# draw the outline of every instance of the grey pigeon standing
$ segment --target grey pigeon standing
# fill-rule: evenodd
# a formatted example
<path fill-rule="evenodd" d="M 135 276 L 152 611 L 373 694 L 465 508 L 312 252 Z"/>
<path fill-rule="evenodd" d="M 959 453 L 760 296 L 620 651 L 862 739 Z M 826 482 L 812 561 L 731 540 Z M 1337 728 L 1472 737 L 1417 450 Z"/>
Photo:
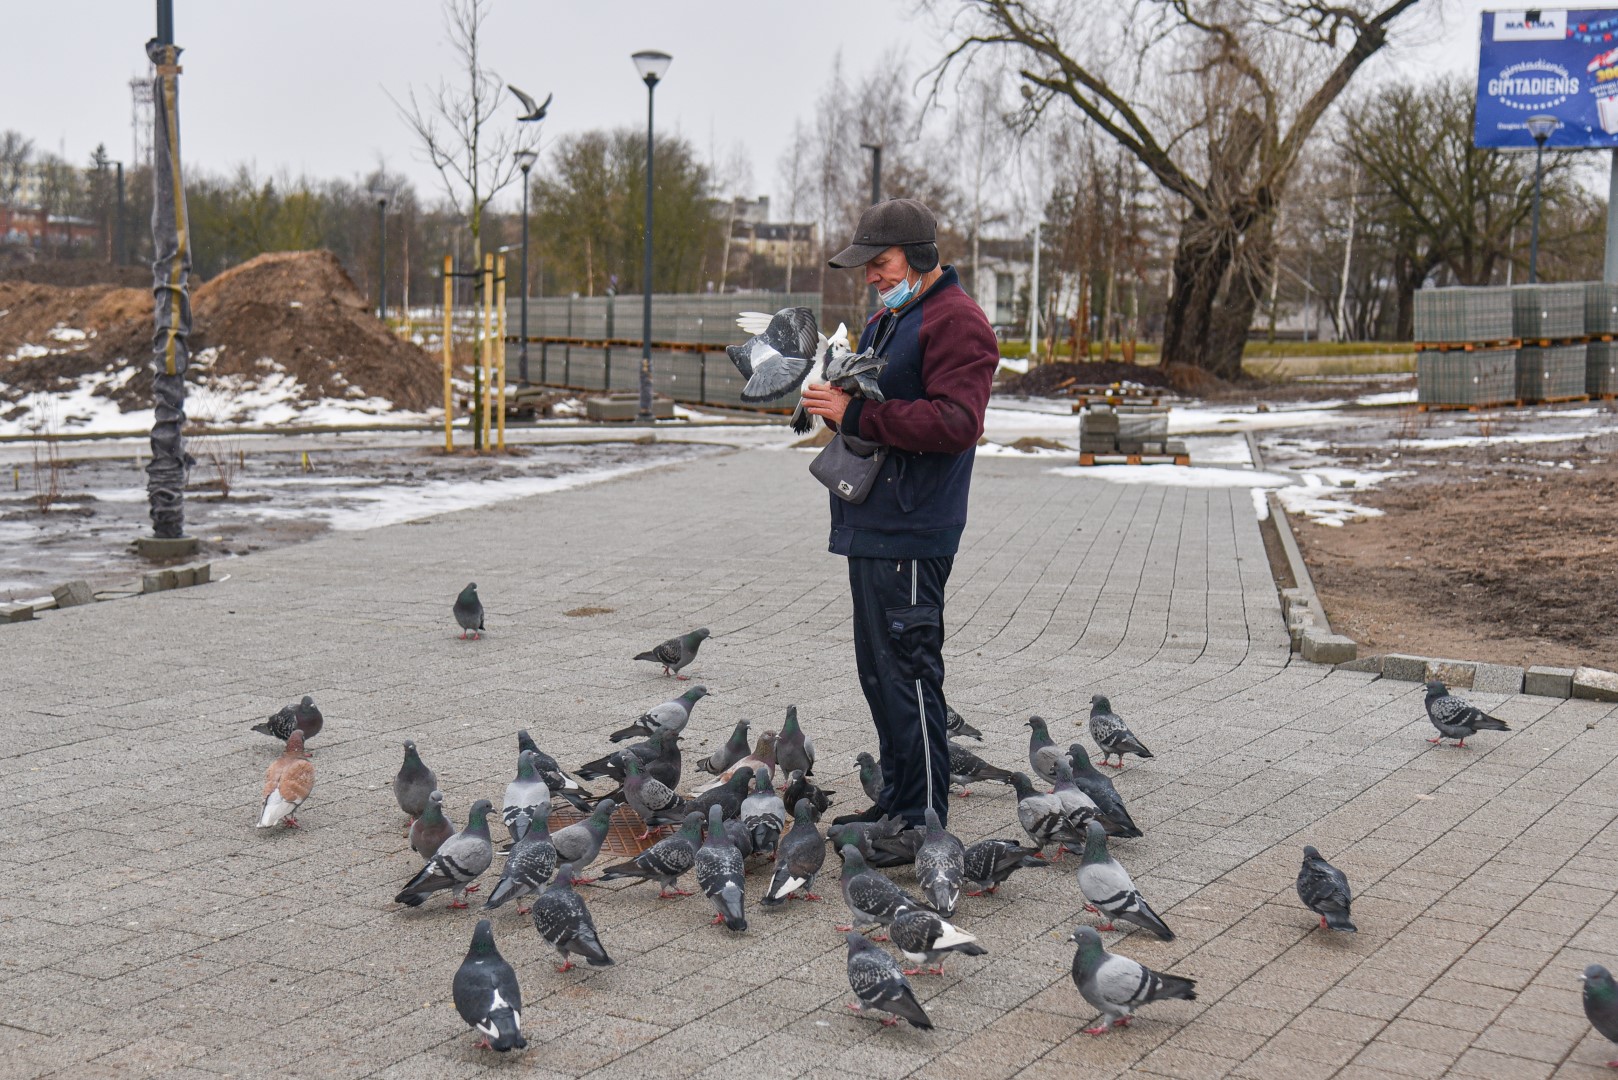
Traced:
<path fill-rule="evenodd" d="M 1321 918 L 1320 927 L 1351 933 L 1358 931 L 1351 919 L 1352 892 L 1345 874 L 1321 857 L 1317 849 L 1311 845 L 1304 848 L 1302 864 L 1296 883 L 1296 889 L 1301 901 Z"/>
<path fill-rule="evenodd" d="M 1156 972 L 1127 957 L 1109 952 L 1104 948 L 1099 933 L 1091 927 L 1080 925 L 1070 938 L 1077 946 L 1072 966 L 1072 978 L 1080 993 L 1089 1004 L 1101 1011 L 1101 1023 L 1083 1030 L 1088 1034 L 1098 1036 L 1104 1034 L 1113 1026 L 1127 1026 L 1136 1008 L 1155 1001 L 1170 999 L 1195 1000 L 1195 980 Z"/>
<path fill-rule="evenodd" d="M 403 763 L 392 784 L 398 805 L 413 821 L 426 813 L 429 797 L 438 787 L 437 778 L 433 771 L 424 764 L 413 741 L 407 739 L 404 743 L 404 754 Z"/>
<path fill-rule="evenodd" d="M 647 651 L 638 654 L 632 658 L 637 661 L 651 661 L 663 665 L 664 675 L 674 675 L 677 679 L 685 680 L 690 677 L 677 674 L 695 659 L 701 643 L 711 635 L 707 628 L 701 628 L 668 640 Z"/>
<path fill-rule="evenodd" d="M 1112 712 L 1112 707 L 1107 697 L 1093 694 L 1091 715 L 1088 723 L 1090 734 L 1104 754 L 1103 764 L 1122 769 L 1122 757 L 1127 753 L 1150 759 L 1154 756 L 1133 734 L 1122 719 Z M 1110 760 L 1115 753 L 1119 758 L 1118 764 L 1113 766 Z"/>
<path fill-rule="evenodd" d="M 962 788 L 962 798 L 970 795 L 969 784 L 976 781 L 992 781 L 1010 785 L 1012 773 L 991 765 L 960 744 L 950 740 L 949 745 L 951 783 Z"/>
<path fill-rule="evenodd" d="M 1101 820 L 1109 835 L 1121 838 L 1134 838 L 1144 835 L 1132 819 L 1111 781 L 1094 768 L 1084 747 L 1076 742 L 1069 746 L 1068 759 L 1074 784 L 1095 803 Z"/>
<path fill-rule="evenodd" d="M 1069 831 L 1081 838 L 1085 836 L 1087 824 L 1098 816 L 1099 811 L 1095 803 L 1074 784 L 1071 770 L 1064 756 L 1055 763 L 1056 776 L 1053 792 L 1062 803 L 1064 816 L 1067 822 Z"/>
<path fill-rule="evenodd" d="M 956 710 L 946 704 L 946 726 L 947 738 L 953 739 L 962 737 L 971 738 L 982 743 L 982 732 L 967 723 Z"/>
<path fill-rule="evenodd" d="M 1583 970 L 1581 978 L 1583 984 L 1582 997 L 1585 1014 L 1596 1031 L 1610 1041 L 1618 1043 L 1618 988 L 1607 968 L 1599 964 L 1590 964 Z M 1608 1068 L 1618 1068 L 1618 1059 L 1607 1063 Z"/>
<path fill-rule="evenodd" d="M 518 773 L 506 789 L 503 803 L 502 818 L 513 842 L 521 840 L 536 812 L 542 810 L 548 815 L 550 806 L 550 788 L 538 772 L 536 754 L 531 751 L 524 751 L 519 754 Z"/>
<path fill-rule="evenodd" d="M 645 773 L 671 789 L 678 787 L 682 773 L 682 758 L 678 735 L 661 733 L 642 742 L 633 744 L 582 766 L 577 770 L 580 777 L 587 779 L 610 778 L 622 783 L 627 774 L 625 763 L 631 756 L 639 761 Z M 604 797 L 623 803 L 623 793 L 621 787 Z"/>
<path fill-rule="evenodd" d="M 805 776 L 812 776 L 815 753 L 813 740 L 807 737 L 799 724 L 797 706 L 788 706 L 785 719 L 775 745 L 775 759 L 782 776 L 801 771 Z"/>
<path fill-rule="evenodd" d="M 986 954 L 987 950 L 977 943 L 977 939 L 949 923 L 937 913 L 924 910 L 903 910 L 895 918 L 888 929 L 892 942 L 916 968 L 903 971 L 905 975 L 944 975 L 943 961 L 950 951 L 973 956 Z M 922 964 L 929 965 L 924 971 Z"/>
<path fill-rule="evenodd" d="M 1430 721 L 1440 734 L 1428 742 L 1440 744 L 1444 738 L 1456 739 L 1458 747 L 1464 747 L 1466 739 L 1480 730 L 1511 731 L 1506 723 L 1485 713 L 1458 697 L 1451 694 L 1441 681 L 1433 680 L 1426 683 L 1425 707 Z"/>
<path fill-rule="evenodd" d="M 652 736 L 660 733 L 679 734 L 687 725 L 694 705 L 709 693 L 705 686 L 699 684 L 688 689 L 677 697 L 654 706 L 626 727 L 611 734 L 608 739 L 614 743 L 639 736 Z"/>
<path fill-rule="evenodd" d="M 861 751 L 856 757 L 859 778 L 863 791 L 875 807 L 880 801 L 882 778 L 878 764 L 870 753 Z"/>
<path fill-rule="evenodd" d="M 1084 843 L 1083 835 L 1070 828 L 1061 798 L 1053 793 L 1043 793 L 1035 790 L 1029 777 L 1021 772 L 1013 773 L 1013 785 L 1018 797 L 1018 820 L 1035 846 L 1042 853 L 1045 846 L 1054 841 L 1064 847 L 1070 844 L 1077 847 Z"/>
<path fill-rule="evenodd" d="M 589 817 L 552 833 L 551 842 L 557 852 L 558 860 L 572 865 L 576 873 L 585 869 L 597 859 L 610 827 L 610 820 L 618 804 L 609 798 L 599 801 Z M 587 884 L 594 879 L 575 877 L 579 884 Z"/>
<path fill-rule="evenodd" d="M 929 907 L 947 919 L 953 915 L 958 904 L 964 879 L 965 846 L 959 839 L 944 829 L 935 810 L 931 806 L 924 808 L 925 826 L 924 838 L 914 858 L 918 886 Z"/>
<path fill-rule="evenodd" d="M 1038 848 L 1026 848 L 1016 841 L 990 838 L 966 847 L 964 863 L 965 883 L 972 887 L 965 892 L 969 896 L 992 894 L 1015 872 L 1022 868 L 1048 865 Z"/>
<path fill-rule="evenodd" d="M 1064 756 L 1052 740 L 1045 721 L 1037 715 L 1030 717 L 1026 724 L 1031 730 L 1029 745 L 1029 761 L 1034 774 L 1054 784 L 1056 778 L 1055 765 Z"/>
<path fill-rule="evenodd" d="M 835 794 L 835 789 L 821 788 L 808 779 L 800 772 L 793 772 L 789 775 L 787 785 L 781 795 L 786 806 L 795 806 L 800 799 L 809 801 L 814 818 L 818 821 L 820 817 L 831 805 L 831 796 Z"/>
<path fill-rule="evenodd" d="M 727 836 L 744 858 L 750 857 L 754 854 L 766 854 L 762 852 L 755 852 L 752 836 L 740 818 L 728 818 L 723 820 L 723 827 Z"/>
<path fill-rule="evenodd" d="M 843 932 L 858 927 L 887 926 L 901 910 L 925 908 L 923 903 L 907 894 L 882 873 L 868 866 L 857 848 L 846 844 L 842 849 L 843 865 L 840 881 L 844 902 L 851 915 L 851 923 L 836 928 Z"/>
<path fill-rule="evenodd" d="M 574 966 L 571 956 L 580 956 L 592 967 L 611 966 L 614 962 L 608 955 L 599 939 L 592 917 L 586 904 L 573 888 L 576 881 L 573 864 L 563 863 L 557 869 L 550 887 L 534 901 L 531 914 L 536 930 L 562 957 L 563 963 L 557 970 L 564 973 Z"/>
<path fill-rule="evenodd" d="M 869 866 L 883 869 L 912 864 L 924 837 L 924 830 L 907 827 L 903 821 L 885 815 L 874 822 L 849 822 L 842 825 L 834 825 L 827 833 L 834 849 L 840 856 L 843 845 L 852 845 L 858 850 Z"/>
<path fill-rule="evenodd" d="M 741 807 L 750 787 L 755 772 L 751 767 L 741 766 L 734 771 L 726 783 L 704 791 L 686 802 L 687 808 L 706 814 L 709 808 L 716 806 L 722 809 L 724 818 L 738 818 L 741 813 Z"/>
<path fill-rule="evenodd" d="M 519 729 L 517 735 L 519 758 L 523 751 L 533 752 L 536 757 L 536 769 L 547 785 L 552 796 L 563 798 L 582 811 L 588 811 L 590 805 L 581 797 L 585 793 L 581 784 L 564 770 L 554 757 L 542 751 L 526 729 Z"/>
<path fill-rule="evenodd" d="M 440 791 L 435 790 L 430 793 L 425 811 L 411 823 L 409 834 L 410 847 L 425 860 L 431 859 L 444 842 L 457 831 L 455 827 L 445 814 L 442 807 L 444 798 Z"/>
<path fill-rule="evenodd" d="M 466 908 L 464 894 L 476 888 L 473 881 L 488 869 L 492 861 L 493 851 L 488 828 L 487 817 L 492 805 L 489 800 L 479 799 L 471 806 L 466 828 L 446 840 L 396 897 L 395 901 L 411 907 L 420 907 L 433 892 L 452 890 L 451 908 Z"/>
<path fill-rule="evenodd" d="M 695 870 L 698 884 L 715 908 L 714 924 L 723 924 L 730 931 L 746 931 L 747 925 L 744 910 L 745 869 L 743 856 L 725 833 L 721 807 L 715 805 L 709 809 L 707 834 L 695 857 Z"/>
<path fill-rule="evenodd" d="M 730 737 L 725 744 L 708 756 L 697 762 L 696 768 L 700 771 L 717 776 L 723 774 L 748 754 L 750 745 L 749 738 L 749 721 L 744 719 L 738 721 Z"/>
<path fill-rule="evenodd" d="M 751 837 L 751 850 L 760 854 L 773 852 L 784 828 L 786 812 L 783 800 L 773 787 L 770 770 L 766 768 L 757 773 L 757 790 L 743 799 L 739 818 Z"/>
<path fill-rule="evenodd" d="M 802 888 L 805 901 L 816 901 L 821 899 L 812 892 L 814 879 L 825 862 L 825 841 L 815 824 L 812 807 L 808 799 L 799 799 L 794 807 L 794 823 L 792 828 L 782 836 L 777 846 L 775 873 L 760 903 L 765 906 L 778 906 Z"/>
<path fill-rule="evenodd" d="M 625 761 L 627 772 L 623 785 L 624 794 L 629 806 L 643 821 L 643 832 L 636 838 L 644 840 L 649 837 L 651 829 L 682 817 L 685 812 L 685 800 L 672 789 L 644 773 L 638 761 L 631 757 Z"/>
<path fill-rule="evenodd" d="M 1114 921 L 1123 921 L 1148 930 L 1164 941 L 1174 940 L 1175 935 L 1143 898 L 1126 870 L 1107 850 L 1105 830 L 1099 822 L 1091 821 L 1087 827 L 1087 838 L 1077 876 L 1080 888 L 1087 901 L 1086 908 L 1111 920 L 1099 929 L 1112 930 Z"/>
<path fill-rule="evenodd" d="M 526 1048 L 527 1043 L 521 1033 L 521 994 L 514 970 L 498 951 L 493 938 L 490 920 L 482 919 L 476 925 L 470 947 L 453 980 L 452 991 L 455 1006 L 462 1019 L 484 1036 L 476 1046 L 502 1052 Z"/>
<path fill-rule="evenodd" d="M 693 895 L 676 887 L 679 877 L 694 868 L 696 851 L 703 839 L 702 816 L 697 813 L 688 813 L 678 832 L 660 840 L 650 848 L 629 861 L 606 867 L 598 880 L 607 881 L 635 878 L 658 881 L 661 887 L 657 899 L 671 899 Z"/>
<path fill-rule="evenodd" d="M 284 706 L 265 721 L 252 726 L 251 730 L 277 738 L 285 743 L 293 730 L 301 731 L 306 742 L 323 728 L 323 716 L 310 696 L 304 696 L 298 704 Z"/>
<path fill-rule="evenodd" d="M 522 837 L 514 844 L 507 855 L 500 879 L 484 904 L 484 910 L 496 909 L 509 900 L 541 893 L 553 876 L 559 860 L 548 830 L 548 806 L 534 808 L 529 815 L 531 819 L 524 829 Z M 516 911 L 519 915 L 528 913 L 528 909 L 519 906 Z"/>
<path fill-rule="evenodd" d="M 716 779 L 705 782 L 693 790 L 694 795 L 701 795 L 730 781 L 737 771 L 745 768 L 754 774 L 761 768 L 777 769 L 775 748 L 778 732 L 766 731 L 759 736 L 751 753 L 737 761 L 726 771 L 717 775 Z"/>
<path fill-rule="evenodd" d="M 458 625 L 462 628 L 461 640 L 466 639 L 468 632 L 472 633 L 474 639 L 480 638 L 484 628 L 484 610 L 477 593 L 475 583 L 469 583 L 459 594 L 453 606 L 453 613 Z"/>
<path fill-rule="evenodd" d="M 889 955 L 859 933 L 850 931 L 846 934 L 848 980 L 859 1002 L 848 1005 L 848 1009 L 862 1014 L 869 1011 L 885 1012 L 891 1015 L 881 1021 L 884 1026 L 892 1026 L 902 1019 L 921 1029 L 931 1029 L 933 1025 L 898 965 Z"/>

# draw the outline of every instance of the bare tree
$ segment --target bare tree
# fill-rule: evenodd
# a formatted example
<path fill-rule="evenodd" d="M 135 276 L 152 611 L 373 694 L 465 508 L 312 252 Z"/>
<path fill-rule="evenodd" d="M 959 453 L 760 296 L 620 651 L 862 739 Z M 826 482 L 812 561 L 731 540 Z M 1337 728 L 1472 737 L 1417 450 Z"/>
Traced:
<path fill-rule="evenodd" d="M 503 98 L 504 84 L 499 75 L 482 62 L 482 36 L 492 0 L 444 0 L 445 35 L 459 66 L 457 82 L 441 80 L 437 86 L 419 96 L 413 87 L 405 104 L 393 99 L 399 113 L 418 141 L 430 164 L 438 171 L 447 198 L 464 217 L 472 237 L 474 263 L 481 265 L 483 219 L 490 201 L 521 176 L 514 157 L 515 151 L 537 147 L 539 125 L 489 125 L 500 107 L 515 107 Z"/>
<path fill-rule="evenodd" d="M 1172 292 L 1165 315 L 1164 360 L 1190 364 L 1228 378 L 1238 375 L 1247 332 L 1274 269 L 1274 221 L 1304 143 L 1365 61 L 1383 46 L 1391 23 L 1417 0 L 1125 0 L 1077 5 L 1058 0 L 968 0 L 955 43 L 935 70 L 937 77 L 985 52 L 998 52 L 1030 89 L 1030 120 L 1055 98 L 1062 98 L 1142 162 L 1161 186 L 1185 204 L 1172 270 Z"/>
<path fill-rule="evenodd" d="M 0 205 L 14 206 L 32 160 L 34 145 L 32 140 L 13 130 L 0 131 Z"/>

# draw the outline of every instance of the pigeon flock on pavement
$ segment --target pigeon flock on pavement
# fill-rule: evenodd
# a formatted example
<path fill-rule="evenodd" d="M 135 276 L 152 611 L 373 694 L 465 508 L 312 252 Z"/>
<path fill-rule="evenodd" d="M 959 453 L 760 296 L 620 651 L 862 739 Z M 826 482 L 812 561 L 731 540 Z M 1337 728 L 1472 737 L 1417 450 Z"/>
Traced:
<path fill-rule="evenodd" d="M 934 1025 L 909 981 L 912 976 L 943 974 L 946 959 L 988 955 L 995 946 L 952 922 L 964 906 L 980 908 L 1020 870 L 1050 869 L 1070 851 L 1078 856 L 1073 904 L 1099 918 L 1072 931 L 1072 978 L 1080 997 L 1100 1014 L 1089 1035 L 1128 1026 L 1137 1008 L 1164 999 L 1196 999 L 1196 979 L 1153 970 L 1128 956 L 1107 951 L 1099 932 L 1137 927 L 1167 942 L 1177 936 L 1109 846 L 1144 836 L 1111 778 L 1098 771 L 1081 742 L 1062 751 L 1039 715 L 1028 718 L 1027 772 L 996 766 L 957 740 L 984 738 L 953 709 L 948 710 L 951 782 L 965 798 L 972 784 L 996 783 L 1013 789 L 1019 838 L 996 837 L 965 845 L 929 807 L 922 826 L 864 813 L 822 824 L 836 792 L 815 782 L 816 749 L 793 706 L 778 727 L 752 738 L 748 720 L 739 721 L 723 744 L 694 765 L 703 782 L 685 775 L 680 742 L 708 689 L 697 685 L 651 708 L 608 738 L 619 747 L 568 772 L 524 730 L 518 731 L 515 770 L 498 807 L 490 798 L 473 801 L 459 829 L 445 804 L 444 785 L 411 739 L 391 785 L 398 807 L 410 820 L 404 836 L 423 864 L 393 899 L 403 907 L 421 907 L 442 891 L 450 908 L 466 908 L 482 877 L 500 864 L 452 987 L 455 1009 L 480 1037 L 476 1047 L 503 1052 L 525 1048 L 518 974 L 496 946 L 491 916 L 510 901 L 560 959 L 557 971 L 614 964 L 579 886 L 596 881 L 656 882 L 658 901 L 701 895 L 713 910 L 712 924 L 738 934 L 749 930 L 749 898 L 763 910 L 823 899 L 813 891 L 830 849 L 839 856 L 847 971 L 853 1011 L 926 1030 Z M 258 828 L 298 826 L 295 814 L 310 796 L 316 775 L 305 742 L 322 731 L 323 717 L 309 696 L 252 728 L 286 742 L 265 774 Z M 1327 931 L 1355 933 L 1349 878 L 1308 845 L 1296 881 L 1297 897 Z M 1463 746 L 1476 732 L 1510 728 L 1430 681 L 1425 706 L 1439 737 Z M 1094 696 L 1087 726 L 1104 765 L 1122 770 L 1124 755 L 1154 758 L 1104 696 Z M 1618 1043 L 1618 988 L 1605 966 L 1591 965 L 1582 973 L 1584 1010 L 1597 1032 Z M 634 656 L 681 680 L 710 631 L 702 627 Z M 587 877 L 619 815 L 638 819 L 644 849 Z M 466 586 L 452 608 L 463 635 L 482 635 L 485 616 L 474 585 Z M 881 781 L 880 762 L 862 751 L 854 762 L 863 793 L 876 803 Z M 552 832 L 553 799 L 578 820 Z M 768 884 L 749 883 L 750 861 L 770 863 Z M 915 889 L 908 892 L 885 871 L 909 866 Z M 496 812 L 509 841 L 499 849 L 489 830 Z M 615 785 L 608 793 L 591 792 L 590 783 Z"/>

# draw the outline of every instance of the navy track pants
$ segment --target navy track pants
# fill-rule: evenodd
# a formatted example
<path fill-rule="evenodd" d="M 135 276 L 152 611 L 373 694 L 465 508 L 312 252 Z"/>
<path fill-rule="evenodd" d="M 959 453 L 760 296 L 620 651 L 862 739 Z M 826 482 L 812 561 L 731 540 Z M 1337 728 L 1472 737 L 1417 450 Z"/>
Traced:
<path fill-rule="evenodd" d="M 878 736 L 882 788 L 878 805 L 888 813 L 920 827 L 929 804 L 947 824 L 950 777 L 943 684 L 944 668 L 942 655 L 944 590 L 954 558 L 907 559 L 848 557 L 853 607 L 853 628 L 858 672 Z"/>

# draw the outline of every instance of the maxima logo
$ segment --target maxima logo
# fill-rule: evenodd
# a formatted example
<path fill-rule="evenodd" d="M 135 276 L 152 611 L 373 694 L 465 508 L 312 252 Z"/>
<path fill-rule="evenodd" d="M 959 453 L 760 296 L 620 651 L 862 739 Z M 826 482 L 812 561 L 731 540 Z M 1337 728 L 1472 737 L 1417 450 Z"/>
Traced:
<path fill-rule="evenodd" d="M 1487 81 L 1487 93 L 1507 107 L 1527 111 L 1541 111 L 1557 107 L 1579 91 L 1580 80 L 1558 64 L 1542 60 L 1531 60 L 1517 63 L 1503 69 Z"/>
<path fill-rule="evenodd" d="M 1494 14 L 1494 41 L 1553 40 L 1563 40 L 1566 36 L 1566 11 L 1548 11 L 1532 9 L 1524 11 L 1501 11 Z"/>

